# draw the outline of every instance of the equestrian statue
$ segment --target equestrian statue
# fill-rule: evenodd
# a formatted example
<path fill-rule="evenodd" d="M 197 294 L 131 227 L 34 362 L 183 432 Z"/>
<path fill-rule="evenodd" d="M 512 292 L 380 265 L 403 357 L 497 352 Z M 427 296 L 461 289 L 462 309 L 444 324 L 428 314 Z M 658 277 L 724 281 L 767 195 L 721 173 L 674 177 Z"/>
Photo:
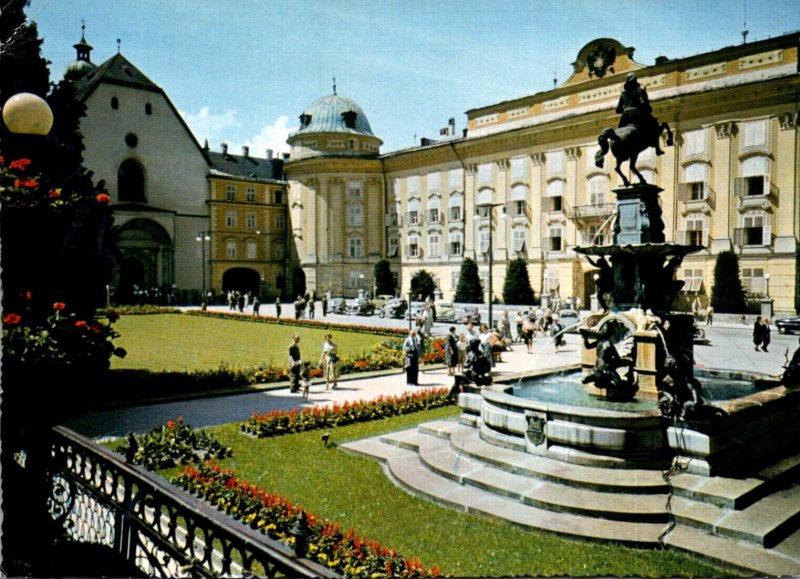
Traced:
<path fill-rule="evenodd" d="M 625 186 L 630 186 L 630 181 L 621 170 L 621 163 L 627 160 L 631 171 L 643 185 L 647 182 L 635 166 L 639 154 L 650 146 L 655 147 L 657 156 L 664 154 L 660 147 L 659 139 L 663 131 L 667 132 L 667 145 L 673 146 L 672 131 L 666 122 L 660 123 L 653 115 L 646 88 L 640 85 L 634 73 L 628 73 L 616 110 L 621 116 L 617 129 L 605 128 L 598 137 L 600 147 L 595 156 L 595 165 L 601 169 L 604 165 L 604 158 L 610 149 L 616 160 L 615 170 L 621 177 Z"/>

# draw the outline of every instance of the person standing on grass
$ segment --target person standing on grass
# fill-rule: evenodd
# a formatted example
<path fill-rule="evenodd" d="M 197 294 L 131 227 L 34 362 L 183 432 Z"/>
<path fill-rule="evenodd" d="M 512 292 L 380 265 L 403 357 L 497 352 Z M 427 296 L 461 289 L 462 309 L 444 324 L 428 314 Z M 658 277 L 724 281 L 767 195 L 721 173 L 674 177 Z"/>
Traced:
<path fill-rule="evenodd" d="M 328 294 L 324 293 L 323 294 L 321 302 L 322 312 L 323 317 L 327 317 L 328 306 L 328 302 L 327 295 Z"/>
<path fill-rule="evenodd" d="M 259 316 L 260 306 L 261 304 L 259 299 L 256 295 L 253 300 L 253 313 L 255 316 Z"/>
<path fill-rule="evenodd" d="M 315 317 L 315 303 L 313 299 L 310 299 L 308 303 L 308 318 L 313 320 Z"/>
<path fill-rule="evenodd" d="M 324 374 L 326 389 L 327 391 L 332 383 L 332 389 L 336 389 L 338 384 L 339 361 L 337 345 L 333 342 L 331 334 L 327 334 L 324 340 L 320 362 L 324 370 Z"/>
<path fill-rule="evenodd" d="M 288 351 L 289 357 L 289 367 L 291 383 L 290 392 L 295 393 L 300 390 L 300 383 L 302 368 L 302 359 L 299 345 L 300 341 L 300 336 L 294 335 Z"/>
<path fill-rule="evenodd" d="M 281 304 L 280 299 L 278 296 L 275 301 L 276 314 L 276 318 L 280 318 L 281 314 Z"/>
<path fill-rule="evenodd" d="M 409 333 L 403 344 L 404 360 L 404 367 L 406 371 L 406 375 L 407 385 L 418 385 L 419 361 L 419 339 L 416 331 L 412 329 Z"/>
<path fill-rule="evenodd" d="M 448 375 L 454 375 L 458 362 L 458 339 L 455 326 L 451 326 L 449 329 L 449 333 L 447 337 L 447 346 L 445 351 L 446 363 L 448 371 Z"/>

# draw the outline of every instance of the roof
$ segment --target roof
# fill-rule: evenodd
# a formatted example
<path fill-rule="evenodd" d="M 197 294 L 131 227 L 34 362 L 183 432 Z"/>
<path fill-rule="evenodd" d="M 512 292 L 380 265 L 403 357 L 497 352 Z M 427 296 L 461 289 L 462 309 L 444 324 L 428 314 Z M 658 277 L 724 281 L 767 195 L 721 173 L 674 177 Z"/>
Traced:
<path fill-rule="evenodd" d="M 76 90 L 77 98 L 82 101 L 86 99 L 101 82 L 111 83 L 154 92 L 163 93 L 162 89 L 154 83 L 124 57 L 120 54 L 117 54 L 100 65 L 84 78 L 76 82 Z"/>
<path fill-rule="evenodd" d="M 279 159 L 266 159 L 240 155 L 232 155 L 227 153 L 207 151 L 207 155 L 211 162 L 211 175 L 232 177 L 242 179 L 249 179 L 262 181 L 267 180 L 281 180 L 283 176 L 283 161 Z"/>
<path fill-rule="evenodd" d="M 301 128 L 290 136 L 312 133 L 334 133 L 361 134 L 374 136 L 367 118 L 360 106 L 351 99 L 334 93 L 318 99 L 307 108 L 301 116 Z M 343 113 L 355 112 L 355 119 L 351 126 L 347 126 Z M 305 115 L 309 117 L 306 124 L 302 122 Z"/>

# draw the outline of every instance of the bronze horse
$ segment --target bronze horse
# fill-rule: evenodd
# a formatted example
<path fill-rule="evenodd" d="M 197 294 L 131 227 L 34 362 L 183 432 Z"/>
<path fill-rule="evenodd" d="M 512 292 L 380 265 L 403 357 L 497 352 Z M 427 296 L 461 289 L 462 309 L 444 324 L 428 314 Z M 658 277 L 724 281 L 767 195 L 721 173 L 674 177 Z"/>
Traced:
<path fill-rule="evenodd" d="M 636 162 L 640 153 L 650 146 L 656 147 L 658 153 L 663 154 L 657 146 L 658 140 L 663 132 L 667 132 L 667 145 L 673 146 L 673 135 L 667 122 L 659 123 L 655 122 L 653 130 L 649 131 L 636 125 L 627 125 L 616 129 L 607 128 L 602 131 L 598 138 L 600 149 L 595 156 L 595 165 L 601 169 L 604 165 L 604 158 L 609 149 L 609 141 L 611 142 L 610 149 L 616 160 L 615 170 L 621 177 L 625 186 L 630 186 L 630 181 L 621 170 L 621 162 L 628 160 L 630 170 L 643 185 L 646 181 L 636 167 Z"/>

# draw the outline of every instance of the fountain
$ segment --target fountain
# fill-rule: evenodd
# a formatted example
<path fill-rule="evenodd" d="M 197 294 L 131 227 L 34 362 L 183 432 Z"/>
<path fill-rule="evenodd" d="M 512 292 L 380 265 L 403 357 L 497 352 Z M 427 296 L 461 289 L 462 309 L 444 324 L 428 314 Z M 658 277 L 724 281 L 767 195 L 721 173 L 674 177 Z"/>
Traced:
<path fill-rule="evenodd" d="M 648 127 L 662 127 L 651 117 L 648 106 L 627 117 L 631 123 L 616 130 L 603 130 L 596 164 L 601 167 L 609 138 L 617 166 L 626 186 L 614 190 L 617 198 L 612 245 L 576 247 L 598 271 L 596 296 L 603 310 L 588 316 L 582 333 L 581 364 L 491 384 L 477 377 L 458 385 L 459 422 L 442 421 L 381 437 L 379 440 L 348 443 L 347 450 L 380 458 L 397 483 L 415 493 L 458 508 L 497 516 L 520 524 L 575 535 L 640 545 L 672 546 L 769 574 L 800 574 L 800 349 L 780 379 L 716 370 L 695 371 L 692 315 L 670 311 L 683 282 L 674 279 L 684 257 L 702 248 L 666 242 L 658 197 L 662 189 L 646 182 L 635 168 L 638 152 L 656 144 L 657 134 L 647 134 Z M 623 159 L 640 181 L 632 186 L 618 168 Z M 792 534 L 783 551 L 775 546 Z"/>

